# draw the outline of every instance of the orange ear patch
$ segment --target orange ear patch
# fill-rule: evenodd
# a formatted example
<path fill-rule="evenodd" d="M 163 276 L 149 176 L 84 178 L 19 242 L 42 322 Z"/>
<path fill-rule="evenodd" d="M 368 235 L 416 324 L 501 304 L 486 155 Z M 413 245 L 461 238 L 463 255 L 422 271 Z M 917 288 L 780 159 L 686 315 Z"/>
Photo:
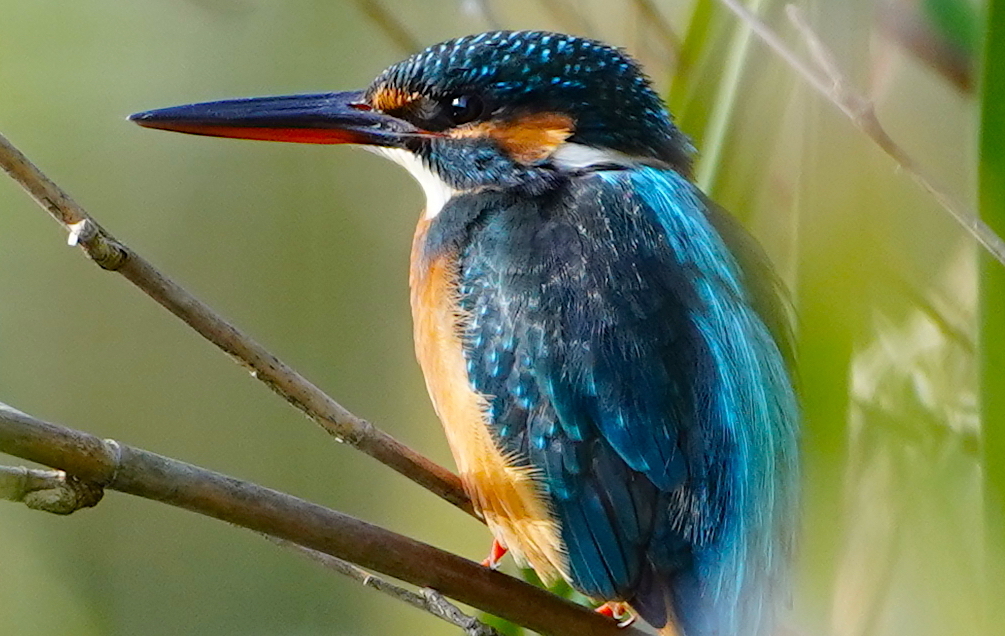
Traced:
<path fill-rule="evenodd" d="M 421 93 L 414 92 L 410 93 L 398 88 L 385 86 L 381 86 L 374 91 L 370 98 L 371 105 L 376 109 L 383 112 L 391 112 L 405 107 L 414 102 L 422 97 Z"/>
<path fill-rule="evenodd" d="M 488 136 L 492 138 L 515 160 L 524 164 L 531 164 L 549 157 L 561 144 L 574 133 L 574 120 L 567 115 L 550 112 L 530 114 L 504 121 L 490 121 L 459 127 L 448 132 L 450 136 L 459 138 Z"/>

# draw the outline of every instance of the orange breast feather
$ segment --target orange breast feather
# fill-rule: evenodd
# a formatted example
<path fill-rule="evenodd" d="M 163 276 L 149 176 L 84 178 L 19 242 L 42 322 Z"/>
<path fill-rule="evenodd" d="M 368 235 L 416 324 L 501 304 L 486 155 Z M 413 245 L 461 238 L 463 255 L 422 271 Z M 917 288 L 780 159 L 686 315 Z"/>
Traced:
<path fill-rule="evenodd" d="M 451 254 L 434 256 L 428 260 L 420 256 L 430 221 L 422 219 L 414 239 L 410 282 L 416 351 L 435 410 L 442 423 L 462 481 L 477 510 L 482 513 L 494 535 L 512 551 L 518 560 L 531 566 L 544 581 L 551 582 L 567 571 L 565 556 L 561 548 L 557 524 L 552 518 L 531 469 L 514 465 L 497 447 L 486 425 L 488 398 L 473 389 L 468 379 L 462 345 L 461 330 L 465 317 L 458 307 L 456 264 Z"/>

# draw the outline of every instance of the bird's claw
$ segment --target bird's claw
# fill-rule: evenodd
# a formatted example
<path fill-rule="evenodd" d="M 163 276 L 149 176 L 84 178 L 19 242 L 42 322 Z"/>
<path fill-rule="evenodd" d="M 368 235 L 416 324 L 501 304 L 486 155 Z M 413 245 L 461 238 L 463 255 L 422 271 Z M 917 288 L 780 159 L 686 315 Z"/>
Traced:
<path fill-rule="evenodd" d="M 494 538 L 490 552 L 488 557 L 481 562 L 482 566 L 497 570 L 501 560 L 509 550 L 499 539 Z"/>
<path fill-rule="evenodd" d="M 637 616 L 627 603 L 611 601 L 603 604 L 596 608 L 595 611 L 600 614 L 611 618 L 618 621 L 618 626 L 623 628 L 628 626 L 635 622 Z"/>

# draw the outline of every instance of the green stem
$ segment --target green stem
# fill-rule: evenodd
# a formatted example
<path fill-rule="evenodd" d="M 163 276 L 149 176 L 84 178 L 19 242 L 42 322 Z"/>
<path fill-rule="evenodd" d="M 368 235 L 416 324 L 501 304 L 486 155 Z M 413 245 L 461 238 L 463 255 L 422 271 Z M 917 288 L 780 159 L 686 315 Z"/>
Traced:
<path fill-rule="evenodd" d="M 986 515 L 989 581 L 988 594 L 988 626 L 1001 625 L 1005 615 L 1001 600 L 1005 595 L 1005 581 L 1001 559 L 1005 533 L 1005 270 L 985 254 L 981 254 L 981 331 L 980 338 L 984 495 Z M 1000 235 L 1005 229 L 1005 1 L 989 0 L 987 7 L 988 16 L 983 75 L 983 94 L 981 114 L 980 157 L 980 207 L 983 220 Z"/>

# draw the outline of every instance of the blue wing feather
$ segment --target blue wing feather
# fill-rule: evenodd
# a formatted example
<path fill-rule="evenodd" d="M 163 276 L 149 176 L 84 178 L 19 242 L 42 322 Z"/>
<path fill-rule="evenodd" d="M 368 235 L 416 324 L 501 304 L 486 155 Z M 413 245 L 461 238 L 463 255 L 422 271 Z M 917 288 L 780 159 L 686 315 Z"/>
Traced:
<path fill-rule="evenodd" d="M 671 613 L 687 636 L 746 633 L 761 636 L 767 625 L 791 540 L 797 473 L 795 457 L 797 411 L 788 373 L 785 322 L 770 269 L 754 245 L 677 173 L 650 168 L 591 172 L 531 201 L 499 193 L 457 198 L 440 213 L 466 218 L 464 237 L 459 238 L 461 306 L 468 318 L 465 351 L 472 386 L 490 398 L 492 431 L 501 449 L 520 463 L 538 468 L 566 547 L 572 583 L 591 597 L 630 600 L 649 622 L 660 625 L 668 619 L 664 598 L 671 598 Z"/>

